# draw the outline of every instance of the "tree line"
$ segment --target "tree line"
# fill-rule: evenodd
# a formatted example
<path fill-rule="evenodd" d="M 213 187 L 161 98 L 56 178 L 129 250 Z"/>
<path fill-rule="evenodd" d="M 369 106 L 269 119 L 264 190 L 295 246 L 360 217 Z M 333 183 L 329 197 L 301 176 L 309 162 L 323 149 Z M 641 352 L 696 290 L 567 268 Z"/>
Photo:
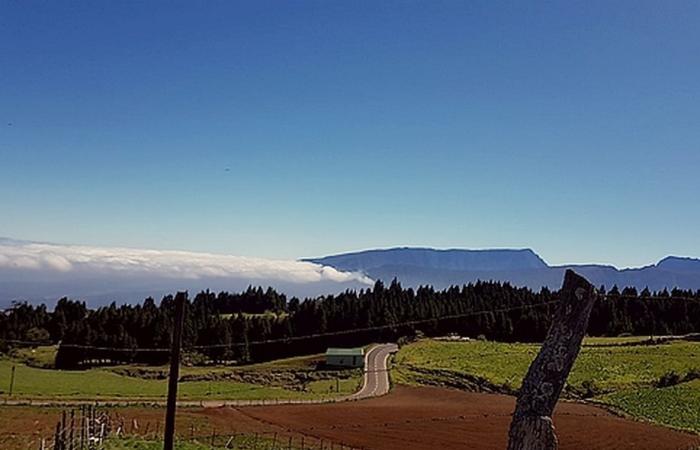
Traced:
<path fill-rule="evenodd" d="M 431 287 L 405 288 L 395 280 L 387 286 L 378 280 L 372 288 L 302 300 L 288 297 L 270 288 L 251 287 L 242 293 L 200 292 L 186 303 L 183 347 L 192 362 L 225 362 L 246 363 L 321 352 L 330 346 L 357 346 L 379 341 L 391 341 L 421 333 L 430 337 L 451 333 L 502 341 L 538 342 L 544 339 L 559 293 L 545 288 L 537 292 L 499 282 L 478 282 L 437 291 Z M 84 302 L 62 298 L 51 312 L 43 305 L 17 304 L 0 315 L 0 352 L 24 341 L 59 344 L 56 360 L 57 368 L 77 368 L 85 365 L 127 363 L 164 364 L 168 359 L 173 324 L 174 298 L 166 295 L 158 304 L 152 297 L 137 305 L 111 305 L 90 310 Z M 601 286 L 602 295 L 593 308 L 588 333 L 593 336 L 616 336 L 624 333 L 644 335 L 683 334 L 700 331 L 700 291 L 679 290 L 655 292 L 613 288 L 608 292 Z"/>

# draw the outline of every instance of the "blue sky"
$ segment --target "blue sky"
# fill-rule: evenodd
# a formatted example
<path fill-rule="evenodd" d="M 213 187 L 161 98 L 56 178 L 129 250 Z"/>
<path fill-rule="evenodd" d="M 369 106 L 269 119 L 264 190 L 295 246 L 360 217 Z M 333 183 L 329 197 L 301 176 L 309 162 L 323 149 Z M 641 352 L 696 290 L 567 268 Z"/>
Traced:
<path fill-rule="evenodd" d="M 25 2 L 4 2 L 0 16 L 0 236 L 66 243 L 205 251 L 250 256 L 292 258 L 367 248 L 407 245 L 446 247 L 532 247 L 550 263 L 601 262 L 625 266 L 646 264 L 669 254 L 699 256 L 700 130 L 700 3 L 691 1 L 481 2 L 339 2 Z"/>

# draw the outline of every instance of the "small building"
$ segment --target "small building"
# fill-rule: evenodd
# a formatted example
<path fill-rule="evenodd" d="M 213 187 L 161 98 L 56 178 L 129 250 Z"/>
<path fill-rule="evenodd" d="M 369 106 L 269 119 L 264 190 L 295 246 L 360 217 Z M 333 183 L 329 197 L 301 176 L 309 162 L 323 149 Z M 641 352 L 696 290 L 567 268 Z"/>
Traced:
<path fill-rule="evenodd" d="M 330 366 L 359 368 L 364 366 L 364 348 L 328 348 L 325 355 L 326 357 L 326 365 Z"/>

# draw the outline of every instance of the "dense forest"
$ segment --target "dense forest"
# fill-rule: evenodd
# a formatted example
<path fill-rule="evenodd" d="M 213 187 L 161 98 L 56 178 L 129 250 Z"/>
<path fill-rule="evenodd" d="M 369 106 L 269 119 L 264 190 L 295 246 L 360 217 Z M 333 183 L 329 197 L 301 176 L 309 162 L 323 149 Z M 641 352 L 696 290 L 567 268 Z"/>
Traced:
<path fill-rule="evenodd" d="M 538 292 L 498 282 L 480 282 L 438 291 L 430 287 L 404 288 L 395 280 L 388 286 L 378 281 L 371 289 L 352 291 L 310 299 L 288 298 L 272 289 L 251 288 L 241 293 L 222 293 L 201 292 L 186 303 L 183 347 L 193 361 L 221 361 L 242 363 L 324 351 L 327 346 L 352 346 L 413 336 L 419 332 L 429 336 L 451 333 L 504 341 L 542 341 L 547 329 L 559 293 L 544 289 Z M 72 368 L 92 364 L 136 362 L 150 364 L 161 364 L 167 362 L 173 324 L 174 298 L 167 295 L 158 305 L 152 297 L 137 305 L 115 305 L 89 310 L 84 302 L 60 299 L 54 310 L 22 303 L 0 314 L 0 352 L 15 345 L 29 345 L 18 341 L 60 344 L 55 365 L 60 368 Z M 655 293 L 627 288 L 621 291 L 616 286 L 608 292 L 594 305 L 588 331 L 590 335 L 651 334 L 682 334 L 700 331 L 700 292 L 676 290 Z"/>

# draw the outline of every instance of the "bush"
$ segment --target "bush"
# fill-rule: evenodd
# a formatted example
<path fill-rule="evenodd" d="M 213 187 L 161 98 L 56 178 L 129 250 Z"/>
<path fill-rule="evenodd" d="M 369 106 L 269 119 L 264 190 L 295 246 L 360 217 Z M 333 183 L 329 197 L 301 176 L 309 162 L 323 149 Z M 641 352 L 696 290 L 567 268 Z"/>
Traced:
<path fill-rule="evenodd" d="M 691 381 L 700 378 L 700 369 L 696 368 L 694 368 L 689 370 L 684 379 L 684 381 Z"/>
<path fill-rule="evenodd" d="M 200 366 L 208 364 L 208 358 L 204 355 L 198 352 L 184 352 L 182 356 L 182 364 L 189 367 L 194 366 Z"/>
<path fill-rule="evenodd" d="M 656 387 L 661 388 L 673 386 L 678 384 L 682 381 L 682 377 L 674 371 L 670 371 L 662 375 L 656 383 Z"/>
<path fill-rule="evenodd" d="M 401 347 L 405 346 L 405 345 L 409 344 L 415 340 L 414 337 L 410 336 L 402 336 L 398 338 L 397 343 L 398 346 Z"/>
<path fill-rule="evenodd" d="M 599 386 L 592 380 L 584 380 L 580 386 L 566 385 L 566 391 L 574 397 L 583 399 L 587 399 L 595 397 L 607 392 Z"/>
<path fill-rule="evenodd" d="M 46 343 L 50 338 L 50 334 L 46 329 L 37 327 L 32 327 L 27 330 L 24 335 L 24 339 L 28 341 L 35 342 L 39 342 Z"/>

